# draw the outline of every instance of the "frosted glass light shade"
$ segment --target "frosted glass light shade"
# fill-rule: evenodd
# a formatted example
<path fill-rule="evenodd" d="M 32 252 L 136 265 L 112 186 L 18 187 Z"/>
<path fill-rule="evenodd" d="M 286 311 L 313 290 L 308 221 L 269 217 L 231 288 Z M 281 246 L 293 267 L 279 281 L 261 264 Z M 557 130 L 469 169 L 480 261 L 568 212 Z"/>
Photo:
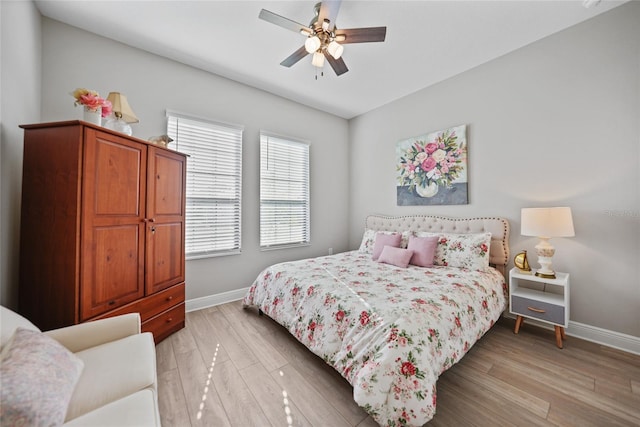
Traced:
<path fill-rule="evenodd" d="M 331 54 L 333 58 L 337 60 L 341 57 L 344 50 L 344 47 L 335 41 L 331 41 L 327 47 L 327 51 Z"/>
<path fill-rule="evenodd" d="M 314 52 L 312 60 L 312 65 L 319 68 L 323 67 L 324 63 L 324 55 L 320 52 Z"/>
<path fill-rule="evenodd" d="M 321 46 L 321 42 L 319 38 L 318 37 L 314 35 L 314 36 L 308 38 L 305 42 L 305 50 L 309 53 L 313 53 L 317 51 L 320 47 Z"/>

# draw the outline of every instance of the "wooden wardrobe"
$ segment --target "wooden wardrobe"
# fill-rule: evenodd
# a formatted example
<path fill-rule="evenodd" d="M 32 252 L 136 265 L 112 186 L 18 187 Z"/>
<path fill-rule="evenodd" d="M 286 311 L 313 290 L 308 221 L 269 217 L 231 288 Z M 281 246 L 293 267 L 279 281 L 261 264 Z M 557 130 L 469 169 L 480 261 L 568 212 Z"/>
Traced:
<path fill-rule="evenodd" d="M 125 313 L 140 312 L 143 330 L 152 332 L 157 343 L 184 326 L 185 312 L 185 208 L 186 156 L 180 153 L 153 145 L 145 141 L 81 121 L 68 121 L 19 126 L 24 129 L 24 149 L 20 249 L 19 312 L 43 330 L 61 327 Z"/>

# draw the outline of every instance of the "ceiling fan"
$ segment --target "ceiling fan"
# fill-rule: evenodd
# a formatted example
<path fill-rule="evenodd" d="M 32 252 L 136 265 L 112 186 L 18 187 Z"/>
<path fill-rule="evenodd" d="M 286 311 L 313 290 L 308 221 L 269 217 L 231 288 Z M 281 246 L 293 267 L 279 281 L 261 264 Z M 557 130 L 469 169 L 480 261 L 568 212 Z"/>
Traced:
<path fill-rule="evenodd" d="M 349 70 L 341 56 L 344 49 L 343 45 L 350 43 L 384 42 L 386 34 L 386 27 L 375 27 L 348 29 L 339 29 L 334 25 L 342 0 L 329 0 L 318 3 L 314 7 L 315 15 L 308 27 L 264 9 L 259 13 L 259 18 L 282 27 L 299 33 L 307 37 L 305 44 L 280 63 L 284 66 L 290 67 L 309 54 L 313 54 L 312 63 L 315 67 L 323 68 L 325 57 L 338 77 Z"/>

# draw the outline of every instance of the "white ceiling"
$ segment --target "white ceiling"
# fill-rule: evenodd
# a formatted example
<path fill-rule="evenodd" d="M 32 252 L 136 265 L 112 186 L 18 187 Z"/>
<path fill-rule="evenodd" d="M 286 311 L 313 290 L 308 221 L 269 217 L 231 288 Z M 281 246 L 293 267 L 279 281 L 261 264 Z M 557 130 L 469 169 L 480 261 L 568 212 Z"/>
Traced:
<path fill-rule="evenodd" d="M 338 78 L 325 62 L 324 76 L 318 78 L 308 56 L 289 69 L 278 64 L 304 43 L 303 36 L 257 18 L 262 8 L 307 25 L 313 16 L 314 1 L 74 1 L 40 0 L 35 2 L 43 15 L 51 18 L 153 53 L 179 61 L 348 119 L 460 73 L 625 3 L 625 1 L 606 0 L 586 9 L 582 0 L 512 1 L 383 1 L 344 0 L 335 23 L 340 28 L 387 26 L 387 34 L 385 43 L 346 44 L 343 57 L 350 71 Z"/>

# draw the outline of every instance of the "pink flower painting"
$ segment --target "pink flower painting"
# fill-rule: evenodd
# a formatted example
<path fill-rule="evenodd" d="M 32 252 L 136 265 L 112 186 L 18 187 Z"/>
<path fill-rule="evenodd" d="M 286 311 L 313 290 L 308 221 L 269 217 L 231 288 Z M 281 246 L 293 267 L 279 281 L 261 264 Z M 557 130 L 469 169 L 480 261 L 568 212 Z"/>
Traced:
<path fill-rule="evenodd" d="M 397 189 L 398 205 L 428 205 L 467 204 L 467 153 L 466 124 L 441 131 L 435 132 L 401 141 L 397 144 L 396 151 Z"/>

